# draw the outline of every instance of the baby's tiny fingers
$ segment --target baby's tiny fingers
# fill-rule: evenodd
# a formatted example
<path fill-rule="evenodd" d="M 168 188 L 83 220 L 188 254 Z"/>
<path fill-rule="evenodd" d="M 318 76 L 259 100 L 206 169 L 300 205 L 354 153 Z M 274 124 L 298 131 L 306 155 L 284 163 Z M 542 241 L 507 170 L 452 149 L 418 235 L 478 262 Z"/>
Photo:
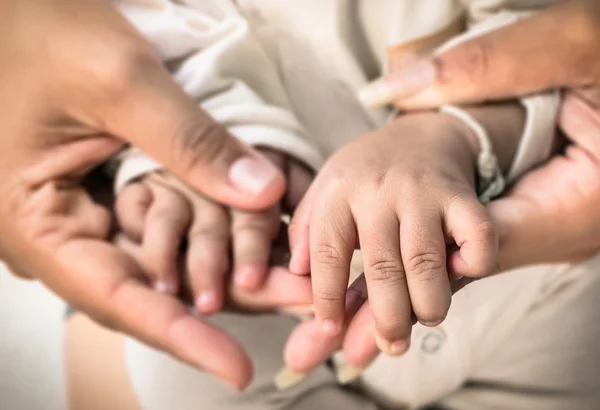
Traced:
<path fill-rule="evenodd" d="M 142 242 L 142 246 L 148 262 L 146 269 L 152 277 L 155 289 L 160 292 L 173 294 L 177 293 L 179 285 L 178 258 L 182 241 L 190 224 L 191 214 L 189 203 L 182 195 L 158 183 L 152 182 L 150 186 L 153 193 L 154 200 L 146 216 L 145 225 Z"/>
<path fill-rule="evenodd" d="M 253 290 L 260 286 L 264 280 L 267 273 L 271 250 L 274 240 L 277 236 L 280 226 L 280 216 L 279 205 L 259 213 L 236 210 L 232 210 L 232 228 L 234 263 L 233 275 L 234 283 L 244 289 Z"/>
<path fill-rule="evenodd" d="M 447 210 L 446 219 L 447 231 L 460 249 L 450 256 L 449 262 L 454 274 L 474 278 L 480 278 L 491 274 L 495 266 L 498 254 L 499 238 L 493 221 L 489 212 L 473 195 L 458 198 L 450 204 Z"/>
<path fill-rule="evenodd" d="M 145 218 L 148 211 L 153 200 L 153 195 L 151 189 L 143 183 L 137 182 L 125 186 L 117 196 L 115 206 L 116 214 L 120 228 L 127 235 L 134 241 L 141 241 L 144 229 Z"/>
<path fill-rule="evenodd" d="M 222 308 L 224 301 L 224 280 L 229 268 L 229 257 L 230 223 L 229 216 L 226 208 L 198 195 L 193 198 L 194 220 L 188 237 L 187 266 L 190 281 L 195 300 L 195 306 L 198 311 L 205 314 L 213 314 Z"/>
<path fill-rule="evenodd" d="M 411 301 L 408 290 L 406 274 L 400 250 L 400 225 L 395 211 L 389 208 L 379 207 L 382 209 L 361 213 L 361 217 L 357 220 L 361 245 L 363 263 L 370 299 L 370 305 L 374 315 L 377 329 L 377 340 L 381 350 L 390 355 L 400 355 L 406 351 L 412 328 L 410 320 L 411 312 Z"/>
<path fill-rule="evenodd" d="M 313 294 L 316 318 L 320 321 L 324 332 L 330 336 L 336 335 L 341 332 L 344 318 L 344 306 L 350 271 L 350 265 L 356 242 L 356 228 L 352 214 L 345 201 L 334 198 L 329 201 L 324 201 L 316 205 L 311 218 L 309 234 L 310 242 L 310 263 L 313 285 Z"/>
<path fill-rule="evenodd" d="M 414 314 L 424 326 L 433 326 L 442 322 L 446 316 L 451 302 L 451 289 L 446 264 L 446 250 L 445 237 L 442 224 L 441 210 L 434 206 L 429 206 L 419 203 L 410 208 L 405 209 L 402 215 L 400 225 L 401 236 L 400 234 L 402 259 L 406 269 L 410 298 Z"/>

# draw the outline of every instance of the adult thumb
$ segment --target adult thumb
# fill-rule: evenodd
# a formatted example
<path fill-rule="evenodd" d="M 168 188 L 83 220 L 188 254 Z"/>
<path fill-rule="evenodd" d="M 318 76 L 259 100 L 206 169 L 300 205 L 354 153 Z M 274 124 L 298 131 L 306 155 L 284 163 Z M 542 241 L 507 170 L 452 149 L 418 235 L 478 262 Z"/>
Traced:
<path fill-rule="evenodd" d="M 194 188 L 217 201 L 234 207 L 252 210 L 269 207 L 280 199 L 285 189 L 285 180 L 279 170 L 264 157 L 234 137 L 202 110 L 194 100 L 185 94 L 158 60 L 145 55 L 141 58 L 126 57 L 115 65 L 108 90 L 111 96 L 94 109 L 101 111 L 101 122 L 106 131 L 129 142 L 143 151 Z"/>

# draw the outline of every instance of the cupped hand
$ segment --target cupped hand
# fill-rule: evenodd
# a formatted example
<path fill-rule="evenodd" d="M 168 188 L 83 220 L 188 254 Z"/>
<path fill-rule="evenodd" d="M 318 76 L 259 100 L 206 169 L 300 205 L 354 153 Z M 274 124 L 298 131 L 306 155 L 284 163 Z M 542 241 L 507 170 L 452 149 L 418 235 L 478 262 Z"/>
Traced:
<path fill-rule="evenodd" d="M 140 148 L 196 189 L 221 202 L 244 209 L 262 209 L 277 202 L 284 190 L 285 182 L 280 172 L 260 155 L 234 139 L 215 123 L 174 83 L 154 52 L 135 30 L 105 0 L 9 0 L 0 2 L 0 72 L 4 81 L 0 91 L 0 106 L 2 111 L 0 149 L 0 256 L 14 273 L 40 280 L 75 307 L 101 323 L 129 334 L 214 374 L 235 388 L 245 387 L 251 377 L 251 365 L 242 348 L 227 335 L 190 315 L 186 306 L 173 297 L 156 293 L 142 280 L 141 270 L 135 260 L 111 243 L 112 213 L 92 199 L 81 183 L 85 176 L 128 143 Z"/>

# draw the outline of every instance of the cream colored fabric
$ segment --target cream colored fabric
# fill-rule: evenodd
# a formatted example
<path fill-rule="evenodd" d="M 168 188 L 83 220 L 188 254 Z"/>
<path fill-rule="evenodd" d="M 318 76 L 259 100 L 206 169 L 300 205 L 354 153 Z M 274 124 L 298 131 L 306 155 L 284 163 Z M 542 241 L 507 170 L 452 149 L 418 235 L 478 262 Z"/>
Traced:
<path fill-rule="evenodd" d="M 308 410 L 313 409 L 344 410 L 386 408 L 406 409 L 436 403 L 444 408 L 459 410 L 519 410 L 597 410 L 600 406 L 600 314 L 598 299 L 600 292 L 600 255 L 579 265 L 538 266 L 512 272 L 472 284 L 455 295 L 449 315 L 444 324 L 436 328 L 414 327 L 410 352 L 401 358 L 380 357 L 364 374 L 360 383 L 363 390 L 360 395 L 337 386 L 332 371 L 324 364 L 297 386 L 279 393 L 272 384 L 272 377 L 282 364 L 281 353 L 286 336 L 297 321 L 283 316 L 264 316 L 254 317 L 220 314 L 213 318 L 214 323 L 224 327 L 247 348 L 256 367 L 255 380 L 248 391 L 240 394 L 229 391 L 209 375 L 191 368 L 161 353 L 128 339 L 126 346 L 126 358 L 132 382 L 144 409 L 213 410 Z"/>
<path fill-rule="evenodd" d="M 492 1 L 424 0 L 287 0 L 239 0 L 235 6 L 230 0 L 113 0 L 121 11 L 152 43 L 172 69 L 176 81 L 218 121 L 225 125 L 232 134 L 253 145 L 270 147 L 291 155 L 315 169 L 319 168 L 324 158 L 345 142 L 384 123 L 389 116 L 385 109 L 367 110 L 358 105 L 355 92 L 370 80 L 386 71 L 386 50 L 391 46 L 415 41 L 442 31 L 459 18 L 465 18 L 470 30 L 441 47 L 447 48 L 473 36 L 513 22 L 555 1 L 551 0 Z M 516 159 L 508 175 L 510 181 L 548 156 L 559 99 L 557 93 L 545 93 L 522 99 L 527 111 L 527 122 Z M 161 166 L 136 149 L 121 155 L 116 180 L 117 189 L 132 180 Z"/>

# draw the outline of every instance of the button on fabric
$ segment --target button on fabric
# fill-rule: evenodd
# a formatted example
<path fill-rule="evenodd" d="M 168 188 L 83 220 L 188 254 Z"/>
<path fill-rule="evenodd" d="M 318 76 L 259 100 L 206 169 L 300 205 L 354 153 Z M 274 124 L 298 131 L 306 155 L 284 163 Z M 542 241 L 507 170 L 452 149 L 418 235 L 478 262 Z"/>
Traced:
<path fill-rule="evenodd" d="M 440 329 L 434 329 L 424 334 L 422 338 L 421 343 L 421 349 L 424 353 L 431 354 L 437 352 L 441 348 L 444 343 L 446 336 L 444 332 Z"/>

